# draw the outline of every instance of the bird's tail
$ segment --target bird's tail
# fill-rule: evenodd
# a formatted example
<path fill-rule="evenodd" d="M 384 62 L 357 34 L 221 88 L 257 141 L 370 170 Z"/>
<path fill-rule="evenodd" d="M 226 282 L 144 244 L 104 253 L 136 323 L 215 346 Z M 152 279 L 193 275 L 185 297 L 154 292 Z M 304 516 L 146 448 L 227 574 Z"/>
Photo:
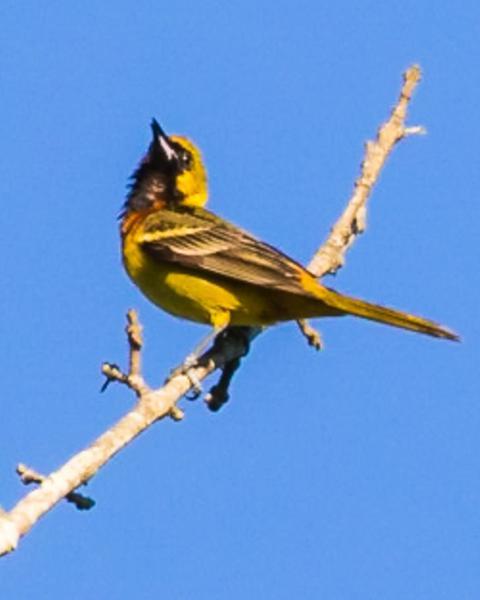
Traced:
<path fill-rule="evenodd" d="M 351 297 L 339 293 L 329 288 L 323 288 L 327 293 L 323 296 L 323 300 L 328 306 L 341 312 L 386 324 L 439 338 L 460 341 L 459 336 L 451 330 L 445 327 L 427 319 Z"/>

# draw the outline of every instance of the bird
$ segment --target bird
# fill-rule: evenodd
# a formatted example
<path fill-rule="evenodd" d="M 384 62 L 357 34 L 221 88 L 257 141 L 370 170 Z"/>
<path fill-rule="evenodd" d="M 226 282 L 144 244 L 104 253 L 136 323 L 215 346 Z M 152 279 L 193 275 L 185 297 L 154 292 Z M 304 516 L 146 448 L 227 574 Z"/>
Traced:
<path fill-rule="evenodd" d="M 120 217 L 120 227 L 123 265 L 132 281 L 151 302 L 165 311 L 181 318 L 211 326 L 211 333 L 194 354 L 198 356 L 210 341 L 229 326 L 265 327 L 281 322 L 320 317 L 351 315 L 438 338 L 458 341 L 459 337 L 454 331 L 428 319 L 345 295 L 326 286 L 298 262 L 276 248 L 206 209 L 208 194 L 207 174 L 200 150 L 190 139 L 179 135 L 167 135 L 154 118 L 151 123 L 152 138 L 147 151 L 130 178 L 129 189 Z"/>

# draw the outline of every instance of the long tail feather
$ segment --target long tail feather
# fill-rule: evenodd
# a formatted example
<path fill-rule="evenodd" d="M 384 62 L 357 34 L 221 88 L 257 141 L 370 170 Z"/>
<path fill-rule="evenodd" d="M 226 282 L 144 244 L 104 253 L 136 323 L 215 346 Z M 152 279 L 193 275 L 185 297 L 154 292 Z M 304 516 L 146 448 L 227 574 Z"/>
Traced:
<path fill-rule="evenodd" d="M 453 331 L 445 327 L 427 319 L 396 310 L 344 295 L 329 288 L 323 288 L 329 293 L 322 299 L 326 304 L 342 312 L 397 327 L 432 336 L 456 341 L 460 341 L 460 337 Z"/>

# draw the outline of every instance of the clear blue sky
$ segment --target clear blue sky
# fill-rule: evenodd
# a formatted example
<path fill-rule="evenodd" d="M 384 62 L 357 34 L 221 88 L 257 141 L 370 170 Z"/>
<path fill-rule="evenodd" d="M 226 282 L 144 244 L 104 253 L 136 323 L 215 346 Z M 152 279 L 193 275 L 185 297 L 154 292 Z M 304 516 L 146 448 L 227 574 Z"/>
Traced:
<path fill-rule="evenodd" d="M 352 319 L 318 321 L 327 346 L 320 355 L 309 349 L 292 324 L 273 329 L 259 339 L 235 380 L 232 401 L 218 414 L 210 414 L 200 402 L 186 405 L 184 423 L 161 422 L 120 455 L 90 483 L 88 490 L 98 503 L 91 513 L 79 513 L 64 503 L 40 522 L 14 554 L 0 561 L 1 600 L 41 598 L 305 599 L 342 600 L 469 600 L 480 597 L 479 306 L 478 246 L 479 206 L 480 9 L 477 2 L 206 2 L 82 2 L 4 2 L 0 9 L 1 157 L 1 347 L 0 504 L 9 508 L 25 491 L 15 478 L 14 467 L 21 460 L 47 474 L 92 440 L 132 406 L 132 396 L 115 386 L 99 396 L 101 361 L 125 363 L 124 312 L 136 306 L 146 328 L 146 376 L 157 384 L 206 331 L 202 327 L 173 319 L 152 307 L 129 282 L 120 267 L 117 217 L 128 178 L 149 141 L 149 120 L 155 115 L 167 131 L 188 134 L 201 145 L 209 168 L 212 208 L 306 263 L 347 200 L 361 160 L 363 144 L 386 116 L 399 90 L 402 70 L 414 61 L 422 65 L 425 76 L 412 104 L 409 123 L 426 125 L 429 135 L 407 140 L 396 149 L 372 197 L 368 232 L 358 241 L 341 273 L 327 284 L 359 296 L 423 314 L 455 328 L 465 339 L 459 346 Z"/>

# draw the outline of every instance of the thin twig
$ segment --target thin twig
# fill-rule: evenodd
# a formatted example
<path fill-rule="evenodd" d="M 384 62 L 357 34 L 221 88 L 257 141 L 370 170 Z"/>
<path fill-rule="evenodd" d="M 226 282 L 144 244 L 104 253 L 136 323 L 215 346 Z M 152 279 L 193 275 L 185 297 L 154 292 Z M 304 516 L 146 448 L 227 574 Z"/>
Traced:
<path fill-rule="evenodd" d="M 38 487 L 23 498 L 10 511 L 0 510 L 0 555 L 10 552 L 16 548 L 21 537 L 25 535 L 41 517 L 88 480 L 117 453 L 153 423 L 168 416 L 177 421 L 183 417 L 183 413 L 176 404 L 192 387 L 191 379 L 187 375 L 179 374 L 173 377 L 161 388 L 153 389 L 146 384 L 141 373 L 141 354 L 142 344 L 141 327 L 135 311 L 128 311 L 127 335 L 129 344 L 129 371 L 124 374 L 117 365 L 105 363 L 101 370 L 107 378 L 106 384 L 116 381 L 131 388 L 137 396 L 137 403 L 128 413 L 89 446 L 74 456 L 56 471 L 46 477 L 36 474 Z M 308 267 L 311 272 L 318 276 L 335 271 L 343 264 L 345 254 L 358 234 L 364 230 L 366 203 L 375 182 L 385 161 L 395 144 L 406 135 L 421 132 L 405 126 L 406 110 L 413 91 L 420 78 L 420 69 L 415 65 L 406 71 L 400 98 L 389 120 L 381 127 L 376 140 L 366 144 L 366 155 L 349 204 Z M 236 336 L 227 336 L 222 344 L 217 344 L 199 360 L 199 365 L 192 370 L 192 378 L 201 381 L 214 370 L 223 368 L 223 375 L 216 387 L 219 396 L 212 395 L 210 401 L 214 407 L 228 399 L 228 385 L 240 359 L 246 351 L 245 341 Z M 245 328 L 244 337 L 251 341 L 262 331 L 257 328 Z"/>
<path fill-rule="evenodd" d="M 419 65 L 413 65 L 403 74 L 404 81 L 398 101 L 392 110 L 389 119 L 380 127 L 375 140 L 367 142 L 365 146 L 365 156 L 361 166 L 361 172 L 355 183 L 353 192 L 343 213 L 331 230 L 330 234 L 317 251 L 307 268 L 318 278 L 328 273 L 334 273 L 344 264 L 346 253 L 358 235 L 364 232 L 366 227 L 366 205 L 373 188 L 388 157 L 395 145 L 407 135 L 424 133 L 424 129 L 420 127 L 406 127 L 405 123 L 408 105 L 410 101 L 414 90 L 421 78 L 421 71 Z"/>
<path fill-rule="evenodd" d="M 307 340 L 308 344 L 317 350 L 321 350 L 323 347 L 323 341 L 320 333 L 305 319 L 298 319 L 297 324 L 302 334 Z"/>

